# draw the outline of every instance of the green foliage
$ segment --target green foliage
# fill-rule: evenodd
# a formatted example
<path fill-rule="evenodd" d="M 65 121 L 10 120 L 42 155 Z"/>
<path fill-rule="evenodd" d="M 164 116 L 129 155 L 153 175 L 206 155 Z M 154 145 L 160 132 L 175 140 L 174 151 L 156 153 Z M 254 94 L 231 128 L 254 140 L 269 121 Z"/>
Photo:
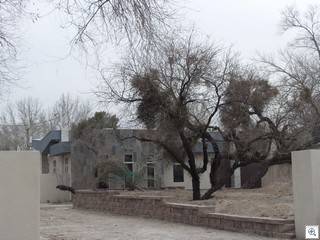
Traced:
<path fill-rule="evenodd" d="M 119 160 L 106 160 L 98 163 L 96 167 L 96 176 L 95 180 L 96 184 L 101 183 L 105 183 L 103 184 L 108 185 L 109 180 L 125 182 L 125 186 L 130 190 L 134 190 L 140 182 L 144 180 L 143 175 L 145 172 L 146 166 L 144 165 L 136 172 L 131 172 L 124 162 Z"/>
<path fill-rule="evenodd" d="M 168 103 L 166 94 L 160 90 L 158 82 L 159 80 L 159 73 L 155 70 L 151 70 L 143 75 L 136 75 L 132 80 L 132 87 L 135 88 L 139 95 L 141 96 L 142 100 L 137 109 L 137 116 L 141 121 L 145 123 L 146 127 L 150 129 L 155 127 L 156 121 L 161 113 L 168 107 Z"/>
<path fill-rule="evenodd" d="M 187 114 L 186 113 L 186 109 L 183 102 L 179 105 L 177 100 L 175 100 L 173 95 L 172 90 L 164 88 L 162 80 L 159 71 L 152 69 L 142 75 L 135 75 L 132 80 L 132 87 L 136 90 L 138 94 L 141 98 L 141 100 L 137 107 L 137 118 L 145 124 L 148 129 L 158 128 L 165 127 L 170 132 L 180 128 L 186 121 Z"/>
<path fill-rule="evenodd" d="M 222 122 L 226 128 L 233 129 L 239 127 L 245 128 L 245 127 L 250 125 L 251 121 L 251 117 L 254 113 L 259 115 L 263 113 L 266 107 L 277 96 L 278 92 L 277 88 L 269 84 L 268 80 L 265 80 L 256 74 L 249 72 L 250 73 L 245 73 L 241 76 L 235 76 L 230 82 L 226 90 L 226 103 L 221 109 L 221 118 Z"/>
<path fill-rule="evenodd" d="M 163 84 L 163 80 L 157 70 L 152 69 L 142 75 L 135 75 L 132 81 L 132 86 L 140 97 L 141 99 L 137 107 L 137 118 L 145 124 L 148 129 L 167 129 L 166 133 L 171 133 L 183 128 L 188 120 L 188 116 L 187 112 L 186 101 L 182 99 L 178 100 L 175 98 L 174 94 L 170 88 L 164 88 Z"/>
<path fill-rule="evenodd" d="M 94 129 L 112 128 L 116 128 L 118 124 L 119 120 L 116 116 L 117 115 L 112 115 L 103 111 L 101 112 L 96 112 L 93 117 L 81 121 L 77 124 L 72 127 L 73 135 L 74 138 L 80 138 L 84 137 L 84 136 L 88 130 L 91 131 Z"/>

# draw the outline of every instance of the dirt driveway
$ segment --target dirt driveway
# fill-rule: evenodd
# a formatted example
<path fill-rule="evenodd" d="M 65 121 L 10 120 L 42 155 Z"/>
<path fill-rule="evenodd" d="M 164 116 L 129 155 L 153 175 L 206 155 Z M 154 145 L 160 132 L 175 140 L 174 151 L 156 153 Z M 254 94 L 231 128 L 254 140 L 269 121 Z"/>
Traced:
<path fill-rule="evenodd" d="M 95 212 L 85 211 L 72 209 L 71 206 L 46 205 L 41 207 L 41 227 L 40 232 L 41 236 L 41 240 L 181 240 L 210 240 L 214 239 L 221 240 L 242 240 L 259 239 L 269 240 L 272 238 L 267 238 L 223 231 L 180 224 L 157 220 L 126 216 L 121 216 L 109 214 L 103 214 Z"/>

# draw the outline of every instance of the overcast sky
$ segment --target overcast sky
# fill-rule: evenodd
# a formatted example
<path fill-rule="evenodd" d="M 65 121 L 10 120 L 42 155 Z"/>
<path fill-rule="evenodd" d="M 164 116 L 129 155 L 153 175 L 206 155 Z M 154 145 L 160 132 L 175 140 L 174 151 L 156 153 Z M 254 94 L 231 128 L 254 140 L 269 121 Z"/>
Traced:
<path fill-rule="evenodd" d="M 26 89 L 13 89 L 6 99 L 13 101 L 30 95 L 40 99 L 44 106 L 50 107 L 60 97 L 62 93 L 70 93 L 73 95 L 79 95 L 87 99 L 90 95 L 84 94 L 94 87 L 94 75 L 87 70 L 83 59 L 75 59 L 71 57 L 67 57 L 70 49 L 69 42 L 73 34 L 67 30 L 62 30 L 59 26 L 59 19 L 57 15 L 53 14 L 42 18 L 34 23 L 30 21 L 24 23 L 22 27 L 24 45 L 28 47 L 22 56 L 27 67 L 23 79 L 23 86 L 29 87 Z M 308 5 L 317 3 L 320 0 L 270 0 L 266 1 L 258 0 L 186 0 L 186 17 L 195 23 L 196 27 L 204 33 L 217 40 L 227 44 L 234 44 L 234 48 L 242 53 L 242 58 L 248 60 L 253 57 L 257 51 L 265 53 L 274 53 L 280 48 L 284 46 L 290 37 L 288 34 L 283 36 L 279 34 L 278 27 L 281 12 L 286 6 L 294 4 L 301 9 L 305 9 Z M 47 13 L 48 9 L 45 5 L 36 3 L 35 7 L 39 9 L 39 13 L 42 15 Z M 115 58 L 113 50 L 109 49 L 110 54 L 109 59 L 110 63 Z"/>

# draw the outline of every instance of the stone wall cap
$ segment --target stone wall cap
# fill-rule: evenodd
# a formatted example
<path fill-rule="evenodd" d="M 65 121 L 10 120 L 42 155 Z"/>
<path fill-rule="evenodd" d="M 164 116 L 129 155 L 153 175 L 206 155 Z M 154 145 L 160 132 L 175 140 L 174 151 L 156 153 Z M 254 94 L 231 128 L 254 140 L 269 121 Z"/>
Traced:
<path fill-rule="evenodd" d="M 97 190 L 87 189 L 84 189 L 80 190 L 76 190 L 76 193 L 98 193 L 96 194 L 104 193 L 109 194 L 107 193 L 118 194 L 120 193 L 119 190 Z"/>
<path fill-rule="evenodd" d="M 112 197 L 116 198 L 125 198 L 129 199 L 127 198 L 136 199 L 152 199 L 159 200 L 173 198 L 170 196 L 158 196 L 142 195 L 138 195 L 140 196 L 134 195 L 121 195 L 123 194 L 114 196 Z"/>
<path fill-rule="evenodd" d="M 247 216 L 235 215 L 219 213 L 206 213 L 206 216 L 216 218 L 234 220 L 243 221 L 247 221 L 261 223 L 280 224 L 293 224 L 295 220 L 291 219 L 272 218 L 270 217 L 257 217 Z"/>
<path fill-rule="evenodd" d="M 211 208 L 213 207 L 201 205 L 191 204 L 179 203 L 167 202 L 166 205 L 175 206 L 173 207 L 182 208 L 189 208 L 200 209 Z"/>

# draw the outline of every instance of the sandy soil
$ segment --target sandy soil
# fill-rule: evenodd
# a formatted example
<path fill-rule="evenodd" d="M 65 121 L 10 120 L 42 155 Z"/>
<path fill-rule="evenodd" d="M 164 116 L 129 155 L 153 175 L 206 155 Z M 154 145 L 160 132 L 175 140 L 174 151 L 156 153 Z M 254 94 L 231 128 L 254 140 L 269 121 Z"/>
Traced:
<path fill-rule="evenodd" d="M 177 189 L 140 192 L 142 191 L 122 191 L 121 194 L 144 195 L 154 195 L 169 196 L 173 197 L 168 202 L 176 202 L 211 206 L 216 213 L 224 213 L 236 215 L 264 217 L 270 217 L 288 219 L 293 219 L 294 215 L 293 210 L 293 204 L 292 183 L 285 183 L 275 182 L 265 187 L 257 189 L 224 189 L 217 191 L 212 199 L 201 201 L 192 201 L 192 192 L 187 190 Z"/>
<path fill-rule="evenodd" d="M 268 240 L 272 239 L 253 235 L 249 235 L 212 229 L 174 223 L 157 220 L 126 216 L 119 216 L 105 213 L 105 214 L 96 212 L 76 210 L 71 208 L 71 206 L 63 206 L 42 206 L 40 213 L 40 228 L 41 240 L 209 240 L 213 239 L 220 240 Z"/>

